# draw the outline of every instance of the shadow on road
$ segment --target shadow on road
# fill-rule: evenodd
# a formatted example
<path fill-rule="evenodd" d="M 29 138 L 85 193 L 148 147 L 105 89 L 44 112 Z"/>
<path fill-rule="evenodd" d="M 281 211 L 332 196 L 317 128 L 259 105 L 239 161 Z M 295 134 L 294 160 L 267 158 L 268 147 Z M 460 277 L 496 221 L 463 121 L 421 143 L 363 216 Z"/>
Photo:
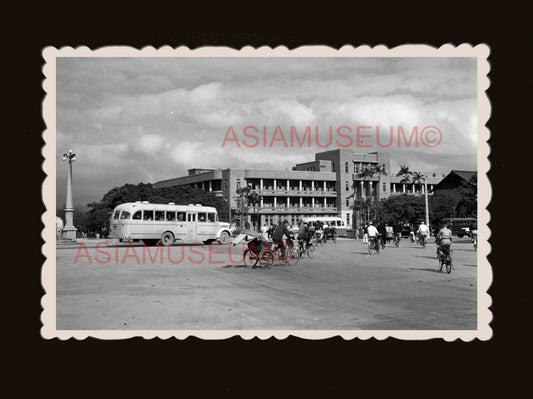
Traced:
<path fill-rule="evenodd" d="M 477 267 L 477 264 L 463 264 L 463 266 L 470 267 Z"/>
<path fill-rule="evenodd" d="M 436 255 L 432 256 L 422 255 L 417 255 L 414 257 L 423 258 L 432 259 L 437 260 L 437 256 Z"/>
<path fill-rule="evenodd" d="M 436 273 L 440 273 L 442 272 L 436 269 L 420 268 L 408 268 L 411 270 L 419 270 L 432 272 Z"/>
<path fill-rule="evenodd" d="M 222 266 L 222 268 L 247 268 L 247 266 L 243 264 L 229 264 Z"/>

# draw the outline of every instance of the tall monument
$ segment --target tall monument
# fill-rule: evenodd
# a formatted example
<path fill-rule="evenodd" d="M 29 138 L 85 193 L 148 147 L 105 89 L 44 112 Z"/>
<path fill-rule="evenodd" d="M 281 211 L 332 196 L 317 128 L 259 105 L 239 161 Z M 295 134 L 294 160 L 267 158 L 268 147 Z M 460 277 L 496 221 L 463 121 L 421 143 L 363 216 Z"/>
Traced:
<path fill-rule="evenodd" d="M 63 161 L 68 160 L 68 169 L 67 192 L 66 196 L 65 219 L 65 225 L 63 229 L 63 238 L 67 239 L 76 240 L 76 229 L 73 224 L 73 212 L 74 212 L 72 196 L 72 164 L 76 159 L 76 154 L 71 150 L 67 153 L 63 154 Z"/>

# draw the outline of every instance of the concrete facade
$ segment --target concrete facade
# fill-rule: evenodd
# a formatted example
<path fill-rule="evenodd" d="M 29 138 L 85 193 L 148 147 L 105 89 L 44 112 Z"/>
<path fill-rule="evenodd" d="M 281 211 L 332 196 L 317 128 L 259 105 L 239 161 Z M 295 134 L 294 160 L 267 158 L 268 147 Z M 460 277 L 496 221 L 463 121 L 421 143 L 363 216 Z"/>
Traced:
<path fill-rule="evenodd" d="M 391 174 L 389 154 L 384 152 L 358 153 L 342 149 L 315 153 L 315 160 L 295 165 L 292 170 L 190 169 L 188 175 L 158 182 L 154 186 L 158 188 L 187 185 L 206 190 L 224 198 L 228 205 L 228 214 L 233 216 L 240 207 L 241 198 L 237 193 L 238 188 L 248 186 L 260 195 L 260 203 L 254 208 L 248 209 L 249 219 L 252 225 L 276 223 L 286 218 L 293 225 L 302 217 L 317 216 L 341 216 L 351 227 L 354 202 L 359 199 L 372 197 L 376 202 L 391 195 L 400 194 L 424 195 L 425 185 L 411 182 L 402 182 L 402 178 Z M 362 170 L 380 165 L 384 172 L 365 177 L 360 176 Z M 441 178 L 427 177 L 428 192 L 432 191 L 433 187 L 440 182 Z"/>

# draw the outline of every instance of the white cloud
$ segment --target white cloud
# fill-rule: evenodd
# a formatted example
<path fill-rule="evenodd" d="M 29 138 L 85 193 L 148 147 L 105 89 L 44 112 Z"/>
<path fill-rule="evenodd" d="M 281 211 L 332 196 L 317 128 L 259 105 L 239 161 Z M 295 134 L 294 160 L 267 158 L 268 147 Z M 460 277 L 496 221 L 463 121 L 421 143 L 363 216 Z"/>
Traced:
<path fill-rule="evenodd" d="M 392 161 L 417 158 L 426 167 L 452 167 L 475 154 L 477 142 L 476 62 L 469 59 L 181 59 L 118 59 L 109 58 L 79 59 L 58 59 L 57 143 L 58 153 L 72 147 L 79 155 L 75 171 L 78 184 L 90 186 L 91 200 L 97 199 L 113 185 L 175 177 L 191 167 L 252 168 L 259 164 L 263 168 L 289 168 L 296 163 L 314 159 L 313 152 L 325 150 L 318 148 L 286 149 L 281 146 L 249 148 L 221 147 L 227 128 L 233 125 L 242 139 L 242 128 L 248 125 L 267 126 L 271 135 L 275 126 L 280 126 L 286 134 L 291 127 L 319 126 L 321 134 L 326 134 L 328 126 L 355 125 L 420 127 L 431 124 L 439 127 L 443 133 L 442 145 L 432 150 L 390 149 Z"/>

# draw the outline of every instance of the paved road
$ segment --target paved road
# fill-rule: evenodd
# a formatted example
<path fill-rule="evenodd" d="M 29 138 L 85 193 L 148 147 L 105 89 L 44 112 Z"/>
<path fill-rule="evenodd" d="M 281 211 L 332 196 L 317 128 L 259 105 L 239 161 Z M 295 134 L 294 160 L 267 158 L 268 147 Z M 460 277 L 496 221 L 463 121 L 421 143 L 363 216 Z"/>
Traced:
<path fill-rule="evenodd" d="M 454 269 L 451 274 L 439 273 L 434 243 L 423 249 L 415 247 L 403 239 L 399 248 L 388 247 L 379 255 L 370 256 L 360 241 L 346 239 L 320 247 L 316 258 L 303 260 L 295 266 L 276 265 L 269 269 L 249 269 L 238 263 L 239 251 L 235 248 L 230 259 L 227 246 L 211 246 L 211 263 L 208 248 L 197 246 L 172 246 L 169 253 L 167 248 L 155 255 L 156 247 L 143 254 L 143 247 L 93 248 L 81 251 L 75 248 L 57 248 L 57 329 L 85 329 L 232 330 L 426 330 L 441 329 L 464 330 L 477 329 L 477 263 L 472 244 L 466 241 L 454 243 Z"/>

